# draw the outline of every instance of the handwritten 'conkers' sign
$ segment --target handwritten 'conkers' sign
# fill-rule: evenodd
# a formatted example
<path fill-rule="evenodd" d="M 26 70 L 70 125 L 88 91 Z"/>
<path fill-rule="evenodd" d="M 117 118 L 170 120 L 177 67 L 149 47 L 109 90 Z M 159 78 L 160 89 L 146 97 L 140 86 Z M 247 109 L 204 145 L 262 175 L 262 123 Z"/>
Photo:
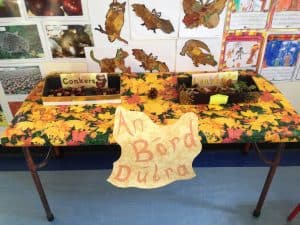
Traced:
<path fill-rule="evenodd" d="M 121 147 L 121 155 L 118 161 L 115 162 L 112 173 L 107 180 L 115 186 L 122 187 L 157 188 L 168 184 L 178 180 L 192 179 L 195 175 L 192 165 L 193 160 L 201 151 L 202 147 L 198 133 L 198 119 L 195 113 L 185 113 L 175 124 L 163 126 L 159 126 L 152 122 L 150 118 L 141 112 L 135 112 L 126 110 L 119 106 L 116 111 L 115 117 L 113 134 L 116 141 Z"/>

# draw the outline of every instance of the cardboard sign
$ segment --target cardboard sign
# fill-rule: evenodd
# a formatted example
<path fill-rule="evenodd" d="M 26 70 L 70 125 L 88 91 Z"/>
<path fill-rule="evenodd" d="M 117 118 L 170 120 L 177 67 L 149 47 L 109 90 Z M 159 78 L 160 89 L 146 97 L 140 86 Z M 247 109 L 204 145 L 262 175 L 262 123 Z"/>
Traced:
<path fill-rule="evenodd" d="M 84 86 L 84 87 L 88 88 L 93 87 L 97 87 L 106 88 L 108 84 L 107 79 L 107 74 L 105 73 L 75 73 L 71 74 L 69 73 L 67 74 L 60 74 L 61 83 L 63 88 L 76 88 Z"/>
<path fill-rule="evenodd" d="M 223 86 L 223 83 L 231 78 L 232 82 L 236 82 L 238 79 L 238 71 L 229 71 L 227 72 L 208 73 L 204 73 L 192 74 L 192 85 L 198 84 L 197 85 L 198 87 L 217 86 Z"/>
<path fill-rule="evenodd" d="M 156 188 L 164 186 L 177 180 L 184 180 L 194 178 L 195 174 L 192 167 L 192 163 L 194 159 L 201 151 L 202 147 L 198 133 L 198 117 L 193 113 L 185 113 L 175 124 L 163 126 L 159 126 L 152 122 L 150 118 L 141 112 L 135 112 L 126 110 L 118 106 L 115 117 L 113 134 L 117 143 L 121 145 L 122 152 L 119 160 L 115 162 L 112 173 L 108 179 L 109 182 L 118 187 Z"/>

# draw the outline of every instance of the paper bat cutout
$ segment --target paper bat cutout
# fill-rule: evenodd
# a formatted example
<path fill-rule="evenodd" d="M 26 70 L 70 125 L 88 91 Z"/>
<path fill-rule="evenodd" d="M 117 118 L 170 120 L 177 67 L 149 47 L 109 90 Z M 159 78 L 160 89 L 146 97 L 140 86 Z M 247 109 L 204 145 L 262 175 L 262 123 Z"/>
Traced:
<path fill-rule="evenodd" d="M 147 26 L 145 27 L 149 30 L 153 30 L 154 33 L 156 33 L 156 29 L 159 29 L 168 34 L 174 32 L 174 30 L 173 26 L 170 21 L 171 20 L 168 20 L 160 18 L 161 14 L 161 12 L 156 12 L 156 10 L 154 8 L 151 12 L 144 4 L 132 4 L 133 10 L 134 11 L 136 15 L 142 19 L 144 23 L 140 25 Z"/>
<path fill-rule="evenodd" d="M 166 185 L 178 180 L 192 179 L 195 175 L 192 165 L 193 160 L 201 151 L 202 147 L 198 133 L 198 118 L 196 114 L 191 112 L 183 114 L 175 124 L 160 126 L 156 124 L 143 112 L 136 112 L 127 110 L 119 106 L 116 111 L 115 116 L 113 135 L 115 140 L 121 147 L 121 155 L 118 161 L 114 162 L 113 170 L 107 181 L 118 187 L 158 188 Z"/>
<path fill-rule="evenodd" d="M 186 42 L 180 53 L 180 55 L 184 56 L 185 54 L 192 59 L 194 65 L 197 67 L 201 64 L 205 65 L 207 64 L 212 66 L 216 66 L 218 64 L 217 63 L 214 58 L 214 56 L 210 53 L 210 49 L 209 48 L 204 42 L 197 40 L 191 39 Z M 208 53 L 204 53 L 205 50 Z"/>
<path fill-rule="evenodd" d="M 132 53 L 136 59 L 143 63 L 139 66 L 142 67 L 146 70 L 149 70 L 150 72 L 154 71 L 161 72 L 168 72 L 169 70 L 169 69 L 165 62 L 162 62 L 157 60 L 157 56 L 155 57 L 154 57 L 151 52 L 148 56 L 142 49 L 134 49 L 133 48 Z"/>
<path fill-rule="evenodd" d="M 222 12 L 225 7 L 226 0 L 215 0 L 211 1 L 207 0 L 204 4 L 203 0 L 198 1 L 196 0 L 183 0 L 183 8 L 185 15 L 183 21 L 187 28 L 195 28 L 202 25 L 208 28 L 215 28 L 219 23 L 220 18 L 219 16 Z"/>
<path fill-rule="evenodd" d="M 99 30 L 98 31 L 107 35 L 110 42 L 114 42 L 116 39 L 125 43 L 128 44 L 128 41 L 121 37 L 120 35 L 122 28 L 124 24 L 124 20 L 125 8 L 126 2 L 120 3 L 116 1 L 118 0 L 113 0 L 113 1 L 110 5 L 109 9 L 106 15 L 105 27 L 105 31 L 100 24 L 97 29 L 96 27 L 95 30 Z"/>
<path fill-rule="evenodd" d="M 129 54 L 121 48 L 117 50 L 115 58 L 104 58 L 100 60 L 95 57 L 94 54 L 93 50 L 90 51 L 90 56 L 93 61 L 99 64 L 100 69 L 101 67 L 101 72 L 112 73 L 117 71 L 114 71 L 118 68 L 119 69 L 123 72 L 130 72 L 130 67 L 126 67 L 125 64 L 125 58 L 127 58 Z"/>

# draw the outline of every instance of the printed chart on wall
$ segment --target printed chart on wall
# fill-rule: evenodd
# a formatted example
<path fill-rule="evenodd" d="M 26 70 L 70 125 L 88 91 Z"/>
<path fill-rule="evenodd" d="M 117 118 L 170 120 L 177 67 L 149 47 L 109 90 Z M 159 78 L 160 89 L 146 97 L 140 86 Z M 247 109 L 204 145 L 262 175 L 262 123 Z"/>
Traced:
<path fill-rule="evenodd" d="M 209 37 L 222 36 L 226 14 L 227 8 L 227 0 L 209 0 L 205 1 L 189 0 L 182 0 L 182 9 L 180 14 L 180 20 L 179 37 L 183 38 L 196 37 Z"/>
<path fill-rule="evenodd" d="M 230 34 L 226 37 L 223 58 L 220 65 L 223 70 L 257 70 L 259 65 L 259 59 L 263 37 L 263 36 L 259 34 L 255 35 L 251 35 L 243 33 L 240 35 Z"/>
<path fill-rule="evenodd" d="M 52 25 L 46 25 L 46 29 L 48 40 L 48 42 L 51 52 L 53 58 L 85 58 L 85 54 L 84 49 L 86 47 L 90 47 L 94 45 L 94 43 L 91 30 L 91 26 L 87 24 L 68 24 L 56 25 L 50 24 Z"/>
<path fill-rule="evenodd" d="M 296 66 L 298 55 L 300 48 L 300 34 L 271 34 L 267 36 L 267 41 L 260 73 L 264 76 L 270 80 L 287 80 L 292 78 L 293 74 L 296 69 Z"/>
<path fill-rule="evenodd" d="M 42 78 L 41 72 L 39 66 L 17 66 L 15 67 L 0 67 L 0 81 L 2 85 L 5 95 L 25 95 L 29 93 L 33 88 Z"/>
<path fill-rule="evenodd" d="M 300 28 L 300 4 L 299 0 L 276 0 L 274 6 L 273 5 L 272 16 L 272 28 Z"/>
<path fill-rule="evenodd" d="M 89 13 L 91 22 L 92 30 L 95 42 L 95 47 L 99 47 L 112 46 L 112 44 L 115 46 L 121 47 L 127 44 L 130 38 L 129 29 L 129 9 L 128 2 L 124 0 L 101 0 L 101 2 L 98 0 L 88 0 Z"/>
<path fill-rule="evenodd" d="M 270 1 L 272 0 L 234 0 L 231 6 L 230 29 L 234 30 L 237 29 L 264 29 L 266 25 L 267 22 L 268 12 L 270 5 Z"/>
<path fill-rule="evenodd" d="M 0 22 L 2 18 L 16 18 L 21 17 L 21 15 L 19 5 L 19 1 L 17 0 L 1 0 L 0 3 Z"/>
<path fill-rule="evenodd" d="M 81 0 L 68 0 L 60 1 L 54 0 L 56 1 L 50 0 L 39 1 L 33 0 L 25 0 L 26 12 L 29 17 L 44 16 L 82 16 L 83 14 L 82 5 Z"/>
<path fill-rule="evenodd" d="M 17 25 L 1 26 L 0 24 L 0 60 L 18 59 L 22 59 L 22 60 L 26 59 L 43 58 L 45 55 L 41 41 L 37 25 Z"/>

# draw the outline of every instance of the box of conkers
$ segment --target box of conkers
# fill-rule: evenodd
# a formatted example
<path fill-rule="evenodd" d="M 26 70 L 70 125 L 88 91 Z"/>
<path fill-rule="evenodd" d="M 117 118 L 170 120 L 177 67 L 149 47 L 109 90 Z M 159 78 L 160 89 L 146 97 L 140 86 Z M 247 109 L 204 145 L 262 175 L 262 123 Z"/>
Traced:
<path fill-rule="evenodd" d="M 47 76 L 45 80 L 42 97 L 43 105 L 73 105 L 92 104 L 121 103 L 120 92 L 120 74 L 116 73 L 58 73 Z"/>

